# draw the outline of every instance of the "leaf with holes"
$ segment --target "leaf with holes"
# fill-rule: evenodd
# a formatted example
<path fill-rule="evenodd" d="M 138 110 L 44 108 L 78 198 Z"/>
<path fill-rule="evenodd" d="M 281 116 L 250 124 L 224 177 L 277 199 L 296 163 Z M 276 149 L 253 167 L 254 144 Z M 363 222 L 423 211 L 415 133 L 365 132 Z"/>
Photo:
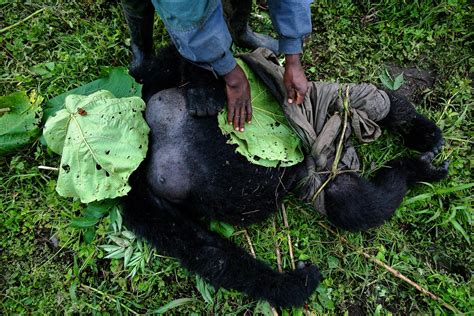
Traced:
<path fill-rule="evenodd" d="M 105 75 L 104 77 L 68 91 L 47 101 L 45 106 L 44 117 L 45 120 L 58 111 L 64 108 L 66 97 L 72 94 L 81 95 L 89 95 L 100 90 L 107 90 L 113 93 L 114 96 L 119 97 L 141 96 L 141 85 L 136 82 L 129 74 L 127 69 L 123 67 L 117 67 L 115 68 L 110 68 L 104 71 Z"/>
<path fill-rule="evenodd" d="M 12 152 L 34 140 L 40 133 L 39 125 L 41 121 L 42 114 L 42 110 L 40 106 L 43 98 L 35 94 L 28 97 L 25 92 L 17 92 L 4 96 L 0 96 L 0 156 L 7 153 Z"/>
<path fill-rule="evenodd" d="M 65 100 L 65 108 L 59 111 L 47 121 L 44 130 L 44 136 L 48 146 L 55 152 L 62 155 L 56 190 L 62 196 L 79 198 L 84 203 L 126 195 L 131 188 L 128 184 L 128 178 L 144 158 L 148 147 L 148 135 L 149 129 L 141 113 L 145 107 L 143 100 L 137 97 L 117 98 L 109 91 L 102 90 L 88 96 L 70 95 Z"/>
<path fill-rule="evenodd" d="M 280 106 L 265 85 L 251 70 L 247 65 L 239 60 L 239 64 L 246 74 L 250 84 L 251 90 L 253 114 L 252 124 L 245 124 L 245 132 L 236 132 L 231 125 L 227 124 L 227 115 L 226 111 L 220 113 L 218 117 L 219 126 L 224 135 L 229 135 L 229 143 L 238 145 L 236 151 L 244 156 L 252 163 L 268 167 L 285 166 L 290 166 L 302 161 L 304 157 L 300 147 L 300 141 L 297 135 L 293 131 L 288 122 Z"/>

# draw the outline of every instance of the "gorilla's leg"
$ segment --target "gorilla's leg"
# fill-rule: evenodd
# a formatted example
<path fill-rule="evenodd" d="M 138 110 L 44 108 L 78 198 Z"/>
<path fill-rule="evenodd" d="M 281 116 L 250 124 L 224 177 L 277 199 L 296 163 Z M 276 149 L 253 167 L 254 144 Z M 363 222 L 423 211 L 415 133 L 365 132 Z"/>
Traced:
<path fill-rule="evenodd" d="M 196 222 L 192 221 L 188 215 L 189 210 L 181 210 L 163 199 L 153 197 L 143 179 L 139 179 L 132 186 L 132 191 L 123 199 L 124 205 L 124 218 L 128 227 L 135 231 L 137 235 L 144 238 L 150 242 L 159 250 L 178 259 L 185 268 L 192 272 L 199 274 L 217 288 L 234 289 L 245 293 L 255 299 L 264 299 L 277 306 L 286 307 L 303 305 L 319 283 L 320 276 L 316 266 L 310 265 L 296 270 L 283 273 L 279 273 L 273 270 L 266 264 L 252 257 L 242 249 L 217 234 L 204 229 Z"/>
<path fill-rule="evenodd" d="M 406 97 L 391 91 L 386 91 L 390 99 L 391 104 L 389 114 L 379 124 L 386 126 L 399 133 L 403 136 L 405 144 L 408 147 L 423 152 L 431 151 L 437 154 L 444 144 L 441 130 L 437 127 L 435 123 L 431 121 L 416 111 L 416 110 Z"/>
<path fill-rule="evenodd" d="M 337 176 L 328 186 L 325 191 L 325 200 L 328 219 L 335 225 L 350 231 L 364 230 L 381 225 L 386 220 L 390 218 L 401 203 L 409 185 L 421 181 L 430 182 L 439 181 L 447 176 L 448 165 L 446 161 L 439 168 L 431 164 L 434 155 L 431 151 L 418 158 L 405 158 L 389 162 L 387 167 L 381 168 L 370 181 L 364 179 L 355 174 L 346 173 Z"/>
<path fill-rule="evenodd" d="M 269 36 L 253 32 L 249 26 L 248 22 L 251 12 L 252 0 L 223 0 L 222 2 L 225 16 L 232 37 L 237 46 L 254 49 L 260 47 L 264 47 L 269 49 L 278 54 L 278 41 Z"/>
<path fill-rule="evenodd" d="M 147 0 L 142 1 L 136 0 L 121 0 L 125 18 L 131 35 L 131 42 L 132 60 L 129 66 L 129 72 L 134 77 L 137 82 L 142 82 L 148 72 L 149 64 L 153 56 L 153 31 L 154 13 L 155 11 L 151 1 Z"/>

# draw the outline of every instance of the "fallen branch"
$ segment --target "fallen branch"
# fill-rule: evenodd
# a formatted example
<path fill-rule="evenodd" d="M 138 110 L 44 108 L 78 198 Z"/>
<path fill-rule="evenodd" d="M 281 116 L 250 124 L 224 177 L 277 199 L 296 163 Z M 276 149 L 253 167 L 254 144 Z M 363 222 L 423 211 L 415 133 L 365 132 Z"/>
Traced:
<path fill-rule="evenodd" d="M 420 292 L 438 302 L 446 308 L 450 310 L 456 314 L 464 314 L 453 306 L 450 305 L 443 300 L 442 299 L 423 287 L 402 274 L 402 273 L 362 250 L 352 245 L 345 237 L 341 236 L 331 228 L 320 222 L 318 222 L 319 225 L 337 237 L 345 244 L 350 248 L 360 254 L 361 254 L 370 261 L 383 268 L 389 272 L 396 277 L 400 279 L 414 287 Z"/>
<path fill-rule="evenodd" d="M 287 238 L 289 250 L 289 254 L 290 256 L 292 269 L 295 270 L 296 268 L 295 263 L 291 238 L 289 231 L 289 227 L 287 219 L 286 209 L 284 203 L 282 203 L 281 207 L 283 220 L 285 228 L 287 231 Z"/>
<path fill-rule="evenodd" d="M 30 15 L 23 19 L 13 24 L 2 29 L 0 29 L 0 34 L 1 34 L 23 23 L 37 15 L 47 9 L 45 8 L 43 8 L 36 11 Z"/>
<path fill-rule="evenodd" d="M 11 110 L 11 108 L 10 107 L 6 107 L 4 108 L 0 108 L 0 114 L 10 112 Z"/>
<path fill-rule="evenodd" d="M 112 301 L 116 304 L 118 303 L 119 305 L 130 313 L 134 315 L 141 315 L 126 305 L 124 304 L 119 300 L 115 298 L 111 295 L 103 292 L 97 289 L 90 286 L 84 284 L 80 284 L 80 287 L 85 290 L 91 291 L 99 294 L 106 298 L 107 298 Z"/>

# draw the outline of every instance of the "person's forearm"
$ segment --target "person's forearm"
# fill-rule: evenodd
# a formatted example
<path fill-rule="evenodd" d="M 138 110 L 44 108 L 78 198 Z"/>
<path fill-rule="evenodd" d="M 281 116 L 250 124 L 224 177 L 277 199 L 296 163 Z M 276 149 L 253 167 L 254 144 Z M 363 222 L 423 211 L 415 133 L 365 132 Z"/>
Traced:
<path fill-rule="evenodd" d="M 279 52 L 285 54 L 297 54 L 302 52 L 303 39 L 310 34 L 312 29 L 311 19 L 310 4 L 313 0 L 268 0 L 268 1 L 272 22 L 276 30 L 280 36 L 279 41 Z"/>
<path fill-rule="evenodd" d="M 294 66 L 301 66 L 301 63 L 300 54 L 285 54 L 285 65 Z"/>
<path fill-rule="evenodd" d="M 153 2 L 163 20 L 168 31 L 175 45 L 183 57 L 193 62 L 210 66 L 217 74 L 222 76 L 232 71 L 236 66 L 236 62 L 230 50 L 232 39 L 223 16 L 222 6 L 219 0 L 214 7 L 214 1 L 187 2 L 187 0 L 183 0 L 176 2 L 163 2 L 156 0 Z M 193 2 L 195 6 L 198 6 L 199 11 L 192 8 Z"/>

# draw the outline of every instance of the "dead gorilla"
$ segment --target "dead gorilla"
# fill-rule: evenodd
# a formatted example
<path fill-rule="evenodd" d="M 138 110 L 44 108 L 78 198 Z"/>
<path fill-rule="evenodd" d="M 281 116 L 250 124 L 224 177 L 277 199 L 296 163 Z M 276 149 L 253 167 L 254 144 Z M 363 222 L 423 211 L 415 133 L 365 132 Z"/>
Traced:
<path fill-rule="evenodd" d="M 208 219 L 215 219 L 238 225 L 247 225 L 265 219 L 277 210 L 276 201 L 294 188 L 296 181 L 305 175 L 305 166 L 301 164 L 288 168 L 266 168 L 250 164 L 245 158 L 235 153 L 234 146 L 226 144 L 226 138 L 221 134 L 215 117 L 192 117 L 187 110 L 213 112 L 226 100 L 221 83 L 208 73 L 182 60 L 173 48 L 166 48 L 155 62 L 156 76 L 146 79 L 143 91 L 147 106 L 146 119 L 151 129 L 149 154 L 132 181 L 132 192 L 124 199 L 126 224 L 160 251 L 179 259 L 183 267 L 203 277 L 217 288 L 221 287 L 241 291 L 255 299 L 264 299 L 279 307 L 301 306 L 319 284 L 320 276 L 316 266 L 302 264 L 294 271 L 278 273 L 265 263 L 255 259 L 242 249 L 206 228 Z M 419 181 L 433 182 L 445 178 L 447 174 L 447 163 L 440 167 L 432 165 L 431 160 L 443 143 L 441 132 L 434 124 L 418 113 L 406 99 L 390 94 L 391 106 L 389 114 L 380 124 L 401 133 L 407 146 L 423 153 L 418 159 L 410 157 L 389 161 L 390 168 L 381 168 L 371 180 L 364 179 L 354 173 L 341 173 L 325 188 L 327 217 L 335 225 L 352 231 L 363 230 L 380 225 L 389 218 L 400 204 L 409 186 Z M 185 88 L 174 88 L 185 84 Z"/>

